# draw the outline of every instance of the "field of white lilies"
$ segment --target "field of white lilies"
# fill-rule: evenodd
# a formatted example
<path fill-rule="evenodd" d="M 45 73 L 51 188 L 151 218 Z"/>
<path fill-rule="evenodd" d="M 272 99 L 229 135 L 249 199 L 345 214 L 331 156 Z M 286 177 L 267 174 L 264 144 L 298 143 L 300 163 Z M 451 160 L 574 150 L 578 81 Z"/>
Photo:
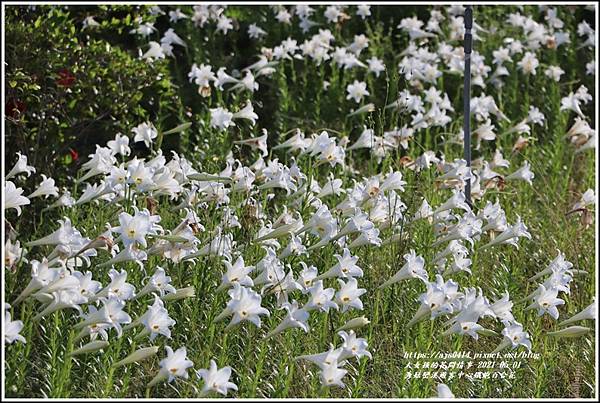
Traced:
<path fill-rule="evenodd" d="M 471 104 L 472 164 L 463 159 L 464 6 L 323 5 L 245 6 L 163 4 L 158 6 L 7 6 L 6 32 L 20 24 L 41 27 L 60 17 L 74 23 L 66 32 L 71 48 L 101 42 L 103 51 L 125 55 L 142 68 L 123 79 L 133 81 L 147 69 L 165 69 L 151 80 L 166 82 L 173 94 L 159 99 L 146 95 L 134 101 L 148 119 L 123 123 L 117 113 L 110 118 L 126 130 L 100 130 L 74 143 L 30 127 L 56 121 L 83 100 L 74 101 L 87 73 L 84 64 L 62 68 L 56 80 L 8 78 L 3 185 L 4 248 L 3 389 L 6 397 L 116 398 L 151 397 L 511 398 L 596 397 L 596 133 L 595 129 L 596 13 L 594 5 L 479 5 L 474 7 Z M 39 113 L 23 95 L 32 88 L 63 96 L 60 107 Z M 69 159 L 52 166 L 38 148 L 58 141 Z M 27 44 L 7 42 L 7 71 L 26 71 L 31 61 L 16 69 L 18 49 Z M 112 89 L 95 77 L 94 90 L 99 98 Z M 61 131 L 66 134 L 78 117 L 73 113 Z M 470 180 L 472 203 L 464 192 Z"/>

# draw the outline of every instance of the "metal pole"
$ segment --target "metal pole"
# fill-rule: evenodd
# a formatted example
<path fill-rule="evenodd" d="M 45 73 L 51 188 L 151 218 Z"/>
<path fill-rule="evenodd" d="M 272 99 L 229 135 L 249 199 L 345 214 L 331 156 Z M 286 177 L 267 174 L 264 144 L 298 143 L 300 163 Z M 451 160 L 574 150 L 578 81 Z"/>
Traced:
<path fill-rule="evenodd" d="M 473 21 L 473 15 L 472 6 L 466 6 L 464 17 L 465 34 L 464 37 L 464 56 L 465 60 L 464 71 L 464 91 L 463 95 L 464 105 L 464 125 L 463 129 L 464 135 L 464 158 L 469 168 L 471 167 L 471 140 L 470 117 L 470 98 L 471 76 L 471 64 L 472 36 L 471 32 Z M 469 178 L 466 183 L 465 192 L 465 197 L 468 204 L 472 207 L 471 198 L 471 179 Z"/>

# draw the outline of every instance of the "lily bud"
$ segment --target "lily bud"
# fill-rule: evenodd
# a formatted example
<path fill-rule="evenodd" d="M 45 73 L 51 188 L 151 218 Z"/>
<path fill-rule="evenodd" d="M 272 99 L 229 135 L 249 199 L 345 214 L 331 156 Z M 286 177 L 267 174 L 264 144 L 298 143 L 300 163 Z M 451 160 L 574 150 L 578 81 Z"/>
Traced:
<path fill-rule="evenodd" d="M 155 346 L 151 346 L 153 347 L 142 348 L 135 351 L 122 360 L 117 362 L 113 364 L 113 367 L 118 367 L 136 362 L 138 362 L 148 358 L 154 355 L 158 352 L 159 347 Z"/>
<path fill-rule="evenodd" d="M 73 356 L 83 354 L 85 354 L 97 351 L 107 347 L 110 343 L 107 341 L 92 341 L 77 349 L 70 353 L 69 356 Z"/>
<path fill-rule="evenodd" d="M 167 294 L 163 297 L 161 298 L 165 301 L 173 301 L 186 298 L 191 298 L 195 297 L 195 290 L 193 286 L 184 288 L 180 289 L 177 289 L 175 293 L 171 293 Z"/>
<path fill-rule="evenodd" d="M 501 351 L 508 347 L 512 344 L 510 340 L 506 338 L 505 337 L 502 341 L 496 348 L 492 353 L 496 353 Z"/>
<path fill-rule="evenodd" d="M 168 374 L 163 371 L 159 371 L 157 374 L 148 385 L 148 389 L 149 388 L 167 379 L 168 379 Z"/>
<path fill-rule="evenodd" d="M 573 326 L 566 328 L 559 331 L 551 332 L 547 333 L 548 336 L 555 337 L 572 338 L 581 336 L 586 334 L 591 331 L 591 328 L 584 327 L 578 326 Z"/>
<path fill-rule="evenodd" d="M 336 330 L 336 333 L 343 330 L 343 331 L 353 329 L 357 329 L 361 327 L 363 327 L 371 323 L 365 316 L 355 318 L 348 321 L 342 326 Z"/>

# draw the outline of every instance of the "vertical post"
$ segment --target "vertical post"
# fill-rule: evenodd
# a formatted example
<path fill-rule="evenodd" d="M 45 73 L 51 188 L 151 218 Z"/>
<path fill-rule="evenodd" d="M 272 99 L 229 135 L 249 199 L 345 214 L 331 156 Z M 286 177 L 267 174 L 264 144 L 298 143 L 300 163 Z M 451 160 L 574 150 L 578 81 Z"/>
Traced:
<path fill-rule="evenodd" d="M 471 32 L 473 20 L 472 6 L 466 6 L 464 17 L 465 34 L 464 35 L 464 57 L 465 61 L 464 70 L 464 90 L 463 94 L 464 106 L 463 110 L 464 116 L 464 125 L 463 129 L 464 135 L 464 158 L 469 168 L 471 167 L 471 147 L 470 108 L 471 67 L 472 36 Z M 465 197 L 468 204 L 472 207 L 471 198 L 471 179 L 469 178 L 466 183 L 465 192 Z"/>

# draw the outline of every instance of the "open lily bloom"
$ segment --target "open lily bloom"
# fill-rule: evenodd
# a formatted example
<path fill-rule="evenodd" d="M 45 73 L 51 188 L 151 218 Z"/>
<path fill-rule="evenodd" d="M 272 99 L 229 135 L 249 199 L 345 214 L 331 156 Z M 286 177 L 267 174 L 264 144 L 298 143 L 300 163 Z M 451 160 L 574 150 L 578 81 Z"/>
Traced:
<path fill-rule="evenodd" d="M 49 262 L 45 257 L 41 262 L 36 260 L 31 260 L 31 280 L 13 303 L 15 305 L 42 288 L 53 282 L 60 277 L 60 269 L 57 267 L 49 267 Z"/>
<path fill-rule="evenodd" d="M 327 397 L 396 394 L 443 398 L 470 397 L 500 393 L 518 397 L 533 390 L 543 398 L 566 390 L 585 397 L 591 393 L 589 357 L 596 305 L 590 285 L 595 197 L 592 172 L 596 134 L 593 112 L 596 36 L 592 5 L 526 7 L 442 5 L 412 7 L 360 4 L 225 5 L 207 4 L 90 7 L 78 13 L 70 4 L 60 13 L 67 37 L 78 37 L 74 56 L 99 56 L 100 65 L 46 67 L 52 85 L 39 88 L 40 99 L 64 97 L 66 110 L 52 102 L 34 102 L 22 92 L 20 68 L 38 85 L 43 63 L 20 63 L 20 55 L 36 61 L 47 52 L 37 48 L 51 12 L 36 6 L 7 13 L 7 32 L 28 30 L 31 41 L 17 41 L 6 65 L 11 77 L 6 108 L 9 140 L 4 188 L 6 294 L 13 306 L 5 309 L 6 368 L 10 379 L 35 374 L 53 385 L 28 391 L 31 382 L 17 382 L 8 395 L 78 396 L 99 389 L 79 382 L 55 382 L 70 370 L 73 379 L 94 381 L 92 361 L 110 365 L 102 395 L 143 396 L 168 396 L 205 398 L 238 396 Z M 481 384 L 446 378 L 428 382 L 388 354 L 400 343 L 416 352 L 459 343 L 476 353 L 526 354 L 534 341 L 544 344 L 534 380 L 517 375 L 509 392 L 494 373 Z M 179 345 L 154 360 L 160 345 L 177 340 Z M 74 41 L 55 41 L 58 54 L 68 54 Z M 470 101 L 462 105 L 461 91 L 469 88 L 465 67 L 470 65 Z M 575 372 L 577 388 L 557 372 Z M 551 376 L 552 388 L 530 388 Z M 584 336 L 566 350 L 563 338 Z M 474 46 L 467 55 L 469 17 Z M 63 119 L 68 111 L 84 113 L 76 119 Z M 471 141 L 461 125 L 471 121 Z M 130 80 L 121 80 L 121 73 L 139 73 Z M 397 373 L 407 378 L 394 387 Z M 194 360 L 196 379 L 188 380 Z"/>
<path fill-rule="evenodd" d="M 17 152 L 17 161 L 11 170 L 5 175 L 5 180 L 7 180 L 22 173 L 26 173 L 29 178 L 33 172 L 34 174 L 36 171 L 35 167 L 28 165 L 28 160 L 27 156 Z"/>
<path fill-rule="evenodd" d="M 258 327 L 262 326 L 260 316 L 263 315 L 270 316 L 270 312 L 265 308 L 261 306 L 262 297 L 254 291 L 238 284 L 234 285 L 234 292 L 229 295 L 233 297 L 228 303 L 224 312 L 228 315 L 229 314 L 233 315 L 231 321 L 227 327 L 228 329 L 243 321 L 249 321 Z"/>
<path fill-rule="evenodd" d="M 495 245 L 502 244 L 506 243 L 511 244 L 517 247 L 518 238 L 524 237 L 531 240 L 531 235 L 519 216 L 518 215 L 517 221 L 514 225 L 510 226 L 505 230 L 488 243 L 480 248 L 483 249 Z"/>
<path fill-rule="evenodd" d="M 554 288 L 547 289 L 544 285 L 539 285 L 538 290 L 538 295 L 535 299 L 533 303 L 525 309 L 537 309 L 538 315 L 541 316 L 546 313 L 556 320 L 560 316 L 557 307 L 559 305 L 563 305 L 565 301 L 557 297 L 558 289 Z"/>
<path fill-rule="evenodd" d="M 303 309 L 298 307 L 298 303 L 295 299 L 292 303 L 286 303 L 282 304 L 282 308 L 283 308 L 287 311 L 287 315 L 286 315 L 281 323 L 273 330 L 268 333 L 265 337 L 271 337 L 276 335 L 288 329 L 293 328 L 299 328 L 306 332 L 310 331 L 307 322 L 309 316 L 309 312 Z"/>
<path fill-rule="evenodd" d="M 201 392 L 201 396 L 205 396 L 212 392 L 215 392 L 225 396 L 228 394 L 229 389 L 237 391 L 238 387 L 234 383 L 229 381 L 231 376 L 232 369 L 228 366 L 218 369 L 216 362 L 211 359 L 209 369 L 200 369 L 196 371 L 197 375 L 204 383 Z"/>
<path fill-rule="evenodd" d="M 303 355 L 295 357 L 296 360 L 305 360 L 314 363 L 322 369 L 327 366 L 332 365 L 338 366 L 338 360 L 344 349 L 343 347 L 338 348 L 334 348 L 331 344 L 329 350 L 321 353 L 312 354 L 308 355 Z M 339 364 L 343 364 L 340 359 Z"/>
<path fill-rule="evenodd" d="M 161 297 L 168 293 L 173 293 L 177 290 L 170 284 L 171 280 L 171 277 L 167 276 L 165 271 L 162 267 L 157 267 L 156 271 L 150 278 L 147 283 L 141 291 L 137 293 L 135 297 L 138 298 L 151 292 L 158 292 Z"/>
<path fill-rule="evenodd" d="M 328 270 L 324 273 L 318 276 L 317 279 L 323 279 L 331 277 L 341 277 L 345 278 L 350 277 L 363 277 L 363 270 L 355 264 L 358 260 L 358 257 L 352 255 L 348 248 L 344 248 L 343 255 L 335 254 L 334 256 L 339 262 L 333 266 Z"/>
<path fill-rule="evenodd" d="M 323 283 L 322 279 L 314 282 L 312 286 L 308 290 L 310 297 L 309 301 L 305 304 L 304 308 L 308 311 L 315 310 L 315 309 L 323 312 L 328 312 L 330 308 L 338 309 L 338 305 L 331 300 L 334 296 L 335 290 L 331 288 L 324 289 Z"/>
<path fill-rule="evenodd" d="M 123 244 L 127 247 L 137 244 L 147 248 L 146 236 L 150 234 L 156 234 L 158 228 L 157 223 L 160 222 L 160 216 L 150 214 L 148 210 L 139 211 L 135 208 L 135 213 L 133 216 L 123 211 L 119 216 L 119 220 L 120 226 L 114 228 L 113 230 L 120 235 L 118 239 L 123 241 Z"/>
<path fill-rule="evenodd" d="M 43 179 L 41 183 L 35 191 L 28 196 L 29 199 L 44 196 L 44 198 L 48 198 L 50 196 L 58 197 L 58 187 L 56 187 L 54 179 L 46 177 L 43 173 L 42 175 Z"/>
<path fill-rule="evenodd" d="M 9 311 L 11 305 L 4 303 L 4 320 L 3 324 L 4 340 L 4 344 L 13 344 L 16 340 L 26 344 L 26 339 L 21 335 L 19 334 L 23 328 L 24 325 L 22 321 L 18 320 L 12 320 L 11 315 Z"/>
<path fill-rule="evenodd" d="M 322 385 L 328 387 L 333 386 L 337 386 L 342 388 L 346 387 L 342 380 L 342 378 L 346 375 L 348 371 L 344 369 L 338 367 L 337 361 L 333 363 L 322 367 L 320 377 Z"/>
<path fill-rule="evenodd" d="M 114 327 L 116 330 L 119 337 L 122 335 L 122 324 L 127 324 L 131 323 L 131 316 L 122 310 L 125 306 L 125 302 L 115 296 L 110 296 L 109 298 L 102 298 L 103 307 L 98 310 L 93 306 L 89 306 L 88 314 L 83 314 L 81 315 L 84 320 L 74 327 L 83 329 L 79 337 L 83 337 L 83 335 L 92 333 L 98 331 L 96 324 L 97 325 L 107 325 L 107 327 Z"/>
<path fill-rule="evenodd" d="M 119 273 L 116 269 L 111 269 L 108 274 L 111 280 L 109 284 L 96 294 L 94 298 L 97 299 L 105 297 L 115 296 L 124 301 L 131 299 L 135 296 L 135 286 L 126 282 L 127 280 L 128 272 L 125 270 L 121 270 Z"/>
<path fill-rule="evenodd" d="M 227 269 L 226 273 L 222 277 L 222 282 L 219 288 L 222 289 L 230 287 L 235 284 L 239 284 L 243 286 L 250 287 L 254 285 L 253 281 L 248 274 L 254 270 L 254 266 L 245 266 L 244 259 L 240 255 L 233 265 L 229 261 L 225 260 L 223 262 Z"/>
<path fill-rule="evenodd" d="M 364 309 L 363 308 L 363 304 L 361 300 L 360 301 L 360 296 L 368 291 L 365 289 L 358 288 L 358 284 L 356 278 L 349 278 L 346 282 L 342 279 L 338 279 L 338 281 L 340 288 L 336 294 L 336 300 L 341 308 L 341 312 L 346 312 L 348 309 L 353 308 L 360 310 Z"/>
<path fill-rule="evenodd" d="M 532 184 L 532 180 L 535 176 L 533 172 L 530 169 L 529 164 L 526 160 L 521 168 L 509 175 L 504 178 L 508 181 L 513 180 L 523 180 L 527 182 L 531 185 Z"/>
<path fill-rule="evenodd" d="M 414 278 L 417 278 L 424 282 L 428 282 L 428 275 L 425 269 L 424 270 L 425 261 L 422 256 L 417 256 L 415 251 L 411 249 L 410 253 L 403 255 L 406 262 L 392 277 L 381 285 L 380 288 L 383 288 L 403 280 Z"/>
<path fill-rule="evenodd" d="M 17 214 L 21 215 L 22 212 L 21 207 L 22 206 L 30 204 L 30 200 L 26 197 L 21 195 L 23 194 L 23 188 L 17 188 L 13 182 L 9 181 L 5 181 L 4 192 L 5 199 L 3 204 L 5 210 L 13 208 L 13 209 L 17 210 Z"/>
<path fill-rule="evenodd" d="M 34 318 L 34 320 L 38 320 L 50 314 L 59 310 L 70 308 L 74 309 L 80 312 L 82 311 L 80 305 L 88 302 L 87 298 L 76 292 L 71 290 L 61 290 L 52 293 L 50 301 L 43 310 L 40 311 Z"/>
<path fill-rule="evenodd" d="M 171 338 L 171 334 L 170 327 L 174 326 L 177 322 L 169 316 L 167 309 L 156 303 L 143 315 L 141 322 L 145 328 L 137 337 L 141 337 L 144 335 L 150 334 L 150 341 L 152 341 L 160 334 L 168 338 Z M 159 302 L 159 299 L 155 300 Z"/>
<path fill-rule="evenodd" d="M 531 350 L 531 342 L 529 339 L 529 334 L 523 330 L 523 326 L 519 322 L 507 320 L 502 320 L 505 327 L 502 331 L 504 338 L 502 341 L 494 351 L 498 352 L 508 347 L 512 347 L 514 349 L 521 345 L 525 346 L 529 350 Z"/>
<path fill-rule="evenodd" d="M 342 352 L 338 358 L 341 361 L 352 357 L 356 357 L 358 359 L 365 357 L 372 359 L 372 355 L 367 349 L 368 345 L 366 339 L 362 338 L 358 338 L 354 330 L 350 330 L 350 332 L 346 332 L 342 330 L 343 331 L 338 331 L 338 335 L 343 339 L 342 349 L 343 348 Z"/>
<path fill-rule="evenodd" d="M 155 386 L 158 383 L 166 380 L 169 382 L 173 381 L 175 378 L 180 377 L 187 380 L 189 376 L 187 369 L 193 366 L 193 362 L 187 359 L 187 352 L 186 347 L 181 347 L 174 352 L 171 347 L 167 346 L 165 348 L 168 356 L 159 362 L 160 368 L 159 372 L 152 380 L 147 387 Z"/>

